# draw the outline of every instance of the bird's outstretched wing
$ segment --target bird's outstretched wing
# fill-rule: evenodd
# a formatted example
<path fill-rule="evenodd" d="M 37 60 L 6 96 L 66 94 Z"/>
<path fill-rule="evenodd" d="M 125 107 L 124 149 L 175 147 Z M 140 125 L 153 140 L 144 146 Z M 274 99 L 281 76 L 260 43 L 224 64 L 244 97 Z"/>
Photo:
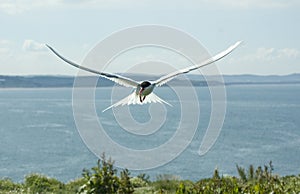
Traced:
<path fill-rule="evenodd" d="M 67 63 L 75 67 L 92 73 L 100 75 L 100 76 L 108 79 L 123 86 L 127 87 L 131 87 L 135 88 L 137 87 L 139 83 L 136 81 L 129 78 L 124 77 L 116 74 L 102 72 L 91 69 L 77 64 L 67 59 L 61 55 L 51 47 L 50 46 L 46 44 L 46 45 L 54 54 Z"/>
<path fill-rule="evenodd" d="M 139 96 L 137 95 L 135 91 L 133 93 L 126 97 L 122 99 L 116 103 L 103 110 L 102 112 L 104 112 L 109 109 L 114 107 L 127 105 L 136 104 L 143 105 L 141 104 L 154 103 L 159 103 L 163 104 L 164 103 L 170 106 L 172 106 L 172 105 L 162 99 L 153 93 L 148 94 L 143 102 L 140 102 Z"/>
<path fill-rule="evenodd" d="M 166 83 L 171 80 L 175 77 L 179 75 L 184 74 L 189 72 L 200 68 L 208 65 L 221 59 L 226 56 L 230 53 L 241 44 L 241 41 L 238 41 L 233 45 L 213 57 L 208 59 L 201 63 L 187 68 L 182 69 L 166 75 L 160 78 L 153 82 L 157 85 L 155 86 L 160 86 Z"/>

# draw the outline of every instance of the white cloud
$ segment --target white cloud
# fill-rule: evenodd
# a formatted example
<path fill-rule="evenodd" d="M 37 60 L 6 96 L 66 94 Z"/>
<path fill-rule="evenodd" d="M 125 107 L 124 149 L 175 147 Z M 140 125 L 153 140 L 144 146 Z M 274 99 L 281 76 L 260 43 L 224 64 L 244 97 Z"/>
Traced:
<path fill-rule="evenodd" d="M 284 49 L 280 49 L 277 51 L 278 57 L 285 57 L 292 58 L 296 58 L 300 56 L 300 51 L 296 49 L 292 48 L 282 48 Z"/>
<path fill-rule="evenodd" d="M 279 0 L 215 0 L 211 1 L 208 1 L 211 3 L 222 5 L 227 7 L 240 8 L 282 8 L 294 6 L 299 6 L 300 4 L 298 0 L 283 0 L 285 1 Z"/>
<path fill-rule="evenodd" d="M 4 13 L 12 15 L 17 14 L 33 10 L 41 9 L 62 8 L 68 9 L 72 8 L 85 9 L 113 9 L 132 8 L 142 4 L 142 5 L 146 6 L 148 4 L 144 4 L 145 1 L 141 0 L 89 0 L 42 0 L 44 1 L 38 0 L 2 0 L 0 2 L 0 11 L 4 12 Z"/>
<path fill-rule="evenodd" d="M 257 49 L 254 55 L 254 58 L 253 59 L 261 60 L 266 61 L 270 61 L 275 59 L 273 58 L 277 58 L 275 48 L 266 48 L 262 47 Z"/>
<path fill-rule="evenodd" d="M 206 7 L 227 8 L 249 9 L 254 8 L 282 8 L 300 6 L 300 1 L 296 0 L 229 0 L 189 0 L 187 1 L 175 0 L 164 1 L 158 0 L 94 0 L 30 0 L 0 0 L 0 11 L 9 14 L 17 14 L 32 10 L 38 9 L 49 8 L 56 8 L 60 7 L 70 9 L 68 8 L 87 9 L 137 9 L 141 8 L 148 9 L 174 10 L 179 8 L 190 9 L 205 9 Z"/>
<path fill-rule="evenodd" d="M 12 44 L 11 41 L 7 40 L 0 40 L 0 56 L 10 56 L 12 52 L 11 47 Z"/>
<path fill-rule="evenodd" d="M 4 48 L 0 47 L 0 56 L 4 56 L 7 55 L 5 56 L 10 55 L 10 49 L 8 48 Z"/>
<path fill-rule="evenodd" d="M 23 44 L 23 47 L 22 47 L 24 51 L 29 51 L 36 52 L 45 51 L 47 50 L 44 44 L 37 42 L 33 40 L 25 40 Z"/>
<path fill-rule="evenodd" d="M 299 57 L 300 57 L 300 51 L 294 48 L 283 48 L 279 49 L 273 48 L 259 47 L 261 48 L 257 48 L 256 51 L 247 54 L 243 56 L 236 60 L 240 62 L 273 62 L 278 61 L 293 60 Z"/>
<path fill-rule="evenodd" d="M 5 40 L 4 39 L 0 40 L 0 46 L 7 45 L 9 45 L 11 42 L 9 40 Z"/>
<path fill-rule="evenodd" d="M 11 15 L 15 14 L 19 14 L 24 12 L 36 9 L 49 7 L 50 6 L 54 6 L 58 5 L 58 1 L 60 0 L 42 0 L 44 1 L 36 0 L 1 0 L 0 3 L 0 11 Z"/>
<path fill-rule="evenodd" d="M 223 65 L 219 65 L 221 72 L 225 74 L 257 74 L 264 75 L 277 74 L 281 75 L 294 73 L 298 73 L 300 70 L 299 62 L 300 60 L 300 50 L 297 48 L 291 48 L 285 47 L 287 48 L 265 47 L 260 47 L 255 49 L 245 48 L 240 49 L 238 53 L 233 53 L 232 56 L 229 56 L 219 63 L 226 63 Z"/>
<path fill-rule="evenodd" d="M 300 51 L 294 48 L 284 48 L 280 49 L 270 48 L 258 48 L 256 54 L 257 58 L 260 59 L 267 61 L 277 60 L 282 59 L 287 59 L 285 60 L 296 58 L 299 56 L 300 52 Z"/>

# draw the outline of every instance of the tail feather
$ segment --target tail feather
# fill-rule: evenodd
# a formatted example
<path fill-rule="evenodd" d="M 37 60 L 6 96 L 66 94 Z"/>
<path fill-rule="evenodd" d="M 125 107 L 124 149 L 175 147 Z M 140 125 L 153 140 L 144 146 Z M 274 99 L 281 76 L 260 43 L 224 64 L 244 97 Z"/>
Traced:
<path fill-rule="evenodd" d="M 159 103 L 163 104 L 164 103 L 170 106 L 172 106 L 172 105 L 162 99 L 153 93 L 149 94 L 145 99 L 143 102 L 140 102 L 139 96 L 137 95 L 135 91 L 133 93 L 128 96 L 124 98 L 112 105 L 103 110 L 102 112 L 104 112 L 114 107 L 134 104 L 138 104 L 140 105 L 150 103 Z"/>

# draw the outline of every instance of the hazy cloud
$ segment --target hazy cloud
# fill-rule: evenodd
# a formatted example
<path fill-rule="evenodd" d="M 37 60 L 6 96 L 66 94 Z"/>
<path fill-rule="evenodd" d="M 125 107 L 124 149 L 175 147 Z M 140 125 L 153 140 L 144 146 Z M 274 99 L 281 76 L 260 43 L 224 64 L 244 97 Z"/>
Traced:
<path fill-rule="evenodd" d="M 214 0 L 209 2 L 214 4 L 217 5 L 217 4 L 222 5 L 227 7 L 240 8 L 282 8 L 294 6 L 299 6 L 300 4 L 298 0 L 283 0 L 285 1 L 279 0 L 236 0 Z"/>
<path fill-rule="evenodd" d="M 33 40 L 25 40 L 23 44 L 23 50 L 28 51 L 36 52 L 45 51 L 47 50 L 44 44 L 37 42 Z"/>
<path fill-rule="evenodd" d="M 11 43 L 9 40 L 0 40 L 0 46 L 5 45 L 7 45 Z"/>
<path fill-rule="evenodd" d="M 279 49 L 273 48 L 259 47 L 261 48 L 257 48 L 255 52 L 249 53 L 234 60 L 234 61 L 243 62 L 249 63 L 249 62 L 253 63 L 253 62 L 257 63 L 262 62 L 269 62 L 267 63 L 278 61 L 284 61 L 293 60 L 299 57 L 300 57 L 300 51 L 294 48 L 283 48 Z"/>
<path fill-rule="evenodd" d="M 276 48 L 258 48 L 255 55 L 257 59 L 260 59 L 265 61 L 269 61 L 283 59 L 290 59 L 298 57 L 300 53 L 300 51 L 296 49 L 292 48 L 274 49 Z"/>
<path fill-rule="evenodd" d="M 11 55 L 11 42 L 8 40 L 0 40 L 0 55 L 3 56 L 7 56 Z"/>
<path fill-rule="evenodd" d="M 278 57 L 285 57 L 292 58 L 296 58 L 300 56 L 300 51 L 296 49 L 292 48 L 284 48 L 282 49 L 281 49 L 277 51 Z"/>
<path fill-rule="evenodd" d="M 22 13 L 26 11 L 37 9 L 46 8 L 61 7 L 65 8 L 92 9 L 136 9 L 140 8 L 151 9 L 161 9 L 165 10 L 174 9 L 178 9 L 178 7 L 185 9 L 203 9 L 207 6 L 215 7 L 220 8 L 236 8 L 240 9 L 243 8 L 247 9 L 256 8 L 282 8 L 294 6 L 299 6 L 300 2 L 297 0 L 240 0 L 191 0 L 185 1 L 175 0 L 169 1 L 151 0 L 72 0 L 29 0 L 23 0 L 25 1 L 17 0 L 0 0 L 0 11 L 9 14 L 17 14 Z"/>
<path fill-rule="evenodd" d="M 19 14 L 28 11 L 41 8 L 46 8 L 46 7 L 58 5 L 58 4 L 60 0 L 42 0 L 44 1 L 36 0 L 23 0 L 25 1 L 17 0 L 1 0 L 0 3 L 0 11 L 1 11 L 5 13 L 13 15 L 14 14 Z"/>

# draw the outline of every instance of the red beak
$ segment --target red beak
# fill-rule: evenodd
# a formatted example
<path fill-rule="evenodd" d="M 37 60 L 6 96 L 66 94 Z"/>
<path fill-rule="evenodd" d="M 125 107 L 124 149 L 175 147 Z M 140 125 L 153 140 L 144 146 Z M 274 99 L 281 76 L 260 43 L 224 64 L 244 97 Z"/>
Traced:
<path fill-rule="evenodd" d="M 144 90 L 144 88 L 141 88 L 139 92 L 140 96 L 141 94 Z"/>
<path fill-rule="evenodd" d="M 142 98 L 142 93 L 144 90 L 144 88 L 141 88 L 139 92 L 140 103 L 141 102 L 142 103 L 145 98 L 145 95 L 143 99 Z"/>

